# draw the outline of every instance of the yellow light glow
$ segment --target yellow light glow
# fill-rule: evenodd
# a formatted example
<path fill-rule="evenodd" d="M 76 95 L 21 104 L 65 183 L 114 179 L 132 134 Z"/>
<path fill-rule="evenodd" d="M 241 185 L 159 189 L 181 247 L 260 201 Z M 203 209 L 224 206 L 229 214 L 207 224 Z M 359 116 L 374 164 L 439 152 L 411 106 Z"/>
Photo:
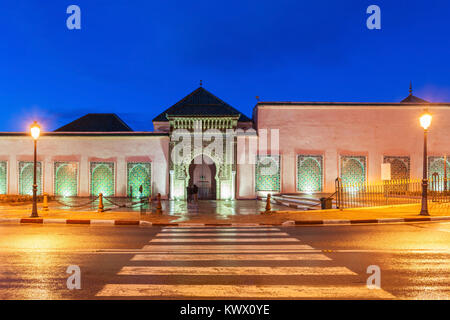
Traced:
<path fill-rule="evenodd" d="M 31 135 L 33 138 L 33 139 L 37 140 L 39 138 L 40 134 L 40 127 L 36 121 L 34 121 L 33 125 L 31 127 L 30 132 L 31 130 Z"/>
<path fill-rule="evenodd" d="M 432 120 L 432 115 L 427 112 L 422 115 L 421 114 L 420 121 L 420 125 L 426 130 L 428 129 L 431 124 Z"/>

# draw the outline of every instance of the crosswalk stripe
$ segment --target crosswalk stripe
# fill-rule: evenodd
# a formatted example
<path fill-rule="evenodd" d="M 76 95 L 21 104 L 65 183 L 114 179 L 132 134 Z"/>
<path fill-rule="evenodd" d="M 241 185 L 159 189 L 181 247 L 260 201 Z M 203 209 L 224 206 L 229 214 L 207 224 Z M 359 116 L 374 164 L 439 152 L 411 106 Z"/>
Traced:
<path fill-rule="evenodd" d="M 299 242 L 299 240 L 295 238 L 221 238 L 215 237 L 217 238 L 198 238 L 194 239 L 190 238 L 156 238 L 151 240 L 150 243 L 169 243 L 180 242 L 184 243 L 189 242 L 196 242 L 194 243 L 203 242 Z"/>
<path fill-rule="evenodd" d="M 353 285 L 339 286 L 335 285 L 325 286 L 293 285 L 193 285 L 189 284 L 177 285 L 145 284 L 108 284 L 96 295 L 104 297 L 136 297 L 143 296 L 148 297 L 163 298 L 172 297 L 177 298 L 188 297 L 241 298 L 308 298 L 349 299 L 365 298 L 382 299 L 392 299 L 396 297 L 381 289 L 369 289 L 363 285 Z"/>
<path fill-rule="evenodd" d="M 229 231 L 233 232 L 244 231 L 255 231 L 260 232 L 265 231 L 263 232 L 270 231 L 280 231 L 280 229 L 276 228 L 215 228 L 205 227 L 203 228 L 179 228 L 177 229 L 173 228 L 167 229 L 169 228 L 163 229 L 162 228 L 161 232 L 185 232 L 190 233 L 197 232 L 202 231 L 200 232 L 211 231 L 222 231 L 226 232 Z"/>
<path fill-rule="evenodd" d="M 274 229 L 278 229 L 280 228 L 270 225 L 262 226 L 254 225 L 256 226 L 248 225 L 241 225 L 243 226 L 237 225 L 201 225 L 193 226 L 180 225 L 176 226 L 166 226 L 162 228 L 165 229 L 193 229 L 191 230 L 204 228 L 219 229 L 252 229 L 254 230 L 271 228 Z"/>
<path fill-rule="evenodd" d="M 145 297 L 158 299 L 173 298 L 265 298 L 273 299 L 282 298 L 317 298 L 350 299 L 366 298 L 377 299 L 391 299 L 396 297 L 381 289 L 370 289 L 353 277 L 359 274 L 343 266 L 319 266 L 308 263 L 314 261 L 332 261 L 320 251 L 304 243 L 277 228 L 259 227 L 222 227 L 186 226 L 184 227 L 166 227 L 153 238 L 130 261 L 157 261 L 161 262 L 186 261 L 188 265 L 163 265 L 151 266 L 145 265 L 125 266 L 118 272 L 118 276 L 150 277 L 145 281 L 153 281 L 159 276 L 194 276 L 197 280 L 201 276 L 209 277 L 226 276 L 234 276 L 232 284 L 156 284 L 107 284 L 96 295 L 102 297 Z M 279 276 L 295 276 L 310 282 L 313 277 L 350 276 L 353 280 L 346 280 L 347 285 L 280 285 L 275 284 L 267 285 L 242 285 L 242 280 L 254 276 L 268 277 Z M 273 266 L 248 264 L 249 261 L 305 261 L 304 266 Z M 233 261 L 246 262 L 248 266 L 229 266 L 220 261 Z M 210 266 L 200 266 L 195 261 L 219 261 Z"/>
<path fill-rule="evenodd" d="M 284 232 L 276 232 L 268 233 L 270 232 L 260 233 L 230 233 L 217 232 L 213 233 L 163 233 L 165 234 L 159 233 L 158 232 L 157 237 L 165 237 L 169 236 L 174 237 L 193 237 L 214 236 L 234 236 L 232 237 L 239 236 L 288 236 L 288 234 Z"/>
<path fill-rule="evenodd" d="M 224 250 L 233 250 L 237 251 L 246 250 L 254 250 L 258 249 L 269 250 L 285 250 L 283 249 L 298 250 L 313 249 L 310 245 L 287 245 L 281 249 L 279 245 L 248 245 L 228 244 L 206 245 L 194 245 L 196 244 L 188 245 L 154 245 L 147 245 L 143 247 L 142 251 L 148 251 L 163 250 L 167 251 L 182 250 L 191 250 L 195 249 L 200 250 L 209 250 L 213 249 L 218 251 L 215 252 L 217 253 Z"/>
<path fill-rule="evenodd" d="M 209 261 L 224 260 L 228 261 L 245 260 L 249 261 L 256 260 L 286 260 L 288 261 L 303 260 L 316 261 L 314 260 L 328 261 L 332 259 L 322 254 L 311 254 L 307 253 L 303 254 L 207 254 L 198 254 L 194 255 L 190 254 L 183 254 L 173 253 L 169 255 L 155 254 L 137 254 L 130 260 L 135 261 L 168 261 L 166 260 L 175 261 Z"/>
<path fill-rule="evenodd" d="M 159 254 L 195 254 L 221 254 L 225 253 L 230 254 L 268 254 L 289 253 L 293 254 L 298 253 L 298 254 L 309 253 L 321 253 L 323 250 L 313 249 L 286 249 L 282 248 L 276 249 L 233 249 L 227 250 L 201 249 L 191 249 L 188 248 L 184 249 L 170 250 L 166 249 L 146 250 L 142 249 L 138 251 L 142 253 Z"/>
<path fill-rule="evenodd" d="M 298 276 L 302 275 L 306 276 L 345 275 L 357 275 L 356 273 L 345 267 L 262 267 L 258 266 L 248 267 L 208 267 L 176 266 L 125 266 L 120 270 L 119 275 L 179 275 L 188 276 L 211 275 L 230 275 L 234 276 L 237 275 L 242 276 L 249 275 L 253 276 L 266 275 L 294 275 Z"/>

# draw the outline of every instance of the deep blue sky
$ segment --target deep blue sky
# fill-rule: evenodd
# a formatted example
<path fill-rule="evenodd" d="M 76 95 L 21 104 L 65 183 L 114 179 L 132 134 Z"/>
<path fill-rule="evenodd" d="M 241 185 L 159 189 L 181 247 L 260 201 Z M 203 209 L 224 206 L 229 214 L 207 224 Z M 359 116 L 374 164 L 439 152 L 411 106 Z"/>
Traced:
<path fill-rule="evenodd" d="M 38 119 L 46 130 L 52 130 L 89 112 L 113 112 L 118 114 L 135 130 L 152 130 L 152 118 L 198 87 L 199 80 L 203 79 L 205 88 L 251 117 L 257 94 L 264 101 L 399 101 L 408 94 L 409 80 L 413 81 L 415 95 L 436 102 L 450 102 L 450 0 L 370 0 L 309 1 L 295 0 L 254 1 L 238 0 L 217 1 L 129 0 L 16 0 L 12 1 L 0 0 L 0 27 L 2 40 L 0 44 L 0 131 L 24 131 L 33 119 Z M 82 14 L 82 30 L 66 29 L 66 7 L 71 4 L 80 5 Z M 366 29 L 366 8 L 372 4 L 381 6 L 382 30 Z"/>

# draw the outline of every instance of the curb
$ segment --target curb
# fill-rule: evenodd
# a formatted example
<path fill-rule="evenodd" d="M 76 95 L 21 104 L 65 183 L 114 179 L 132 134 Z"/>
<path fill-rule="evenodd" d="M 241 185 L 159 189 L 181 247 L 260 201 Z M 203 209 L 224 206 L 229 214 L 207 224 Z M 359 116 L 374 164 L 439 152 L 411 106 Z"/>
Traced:
<path fill-rule="evenodd" d="M 29 224 L 57 224 L 80 225 L 88 225 L 111 226 L 138 226 L 147 227 L 159 224 L 153 224 L 147 221 L 133 220 L 101 220 L 79 219 L 54 219 L 32 218 L 0 218 L 0 223 L 6 223 Z"/>
<path fill-rule="evenodd" d="M 31 218 L 0 218 L 0 223 L 31 224 L 57 224 L 80 225 L 105 226 L 115 226 L 164 227 L 251 227 L 288 226 L 326 226 L 347 225 L 370 224 L 384 224 L 393 223 L 416 222 L 439 221 L 450 221 L 450 216 L 436 216 L 434 217 L 422 217 L 400 218 L 363 219 L 355 219 L 351 220 L 347 219 L 317 220 L 289 220 L 282 223 L 194 223 L 153 223 L 148 221 L 136 220 L 99 220 L 77 219 L 53 219 Z"/>
<path fill-rule="evenodd" d="M 446 221 L 450 220 L 450 216 L 434 216 L 436 217 L 398 218 L 393 218 L 371 219 L 357 219 L 349 220 L 345 219 L 327 220 L 315 220 L 295 221 L 293 220 L 284 222 L 283 225 L 307 226 L 310 225 L 327 225 L 325 226 L 334 225 L 346 225 L 369 224 L 380 224 L 410 222 L 415 222 L 438 221 Z"/>

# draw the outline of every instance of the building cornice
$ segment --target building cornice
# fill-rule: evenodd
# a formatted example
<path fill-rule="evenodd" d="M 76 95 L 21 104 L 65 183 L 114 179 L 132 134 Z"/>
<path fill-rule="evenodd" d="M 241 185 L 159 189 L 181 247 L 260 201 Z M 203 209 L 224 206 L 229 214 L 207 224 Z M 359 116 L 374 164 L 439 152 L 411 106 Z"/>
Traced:
<path fill-rule="evenodd" d="M 169 133 L 157 132 L 43 132 L 41 134 L 41 138 L 53 138 L 66 137 L 89 138 L 93 137 L 98 138 L 149 138 L 156 137 L 154 138 L 163 137 L 168 137 Z M 28 137 L 31 135 L 27 132 L 0 132 L 0 137 Z"/>
<path fill-rule="evenodd" d="M 434 109 L 443 109 L 450 108 L 450 103 L 425 103 L 421 104 L 413 103 L 378 103 L 356 102 L 259 102 L 254 108 L 265 109 L 345 109 L 349 108 L 354 109 L 421 109 L 425 108 Z"/>

